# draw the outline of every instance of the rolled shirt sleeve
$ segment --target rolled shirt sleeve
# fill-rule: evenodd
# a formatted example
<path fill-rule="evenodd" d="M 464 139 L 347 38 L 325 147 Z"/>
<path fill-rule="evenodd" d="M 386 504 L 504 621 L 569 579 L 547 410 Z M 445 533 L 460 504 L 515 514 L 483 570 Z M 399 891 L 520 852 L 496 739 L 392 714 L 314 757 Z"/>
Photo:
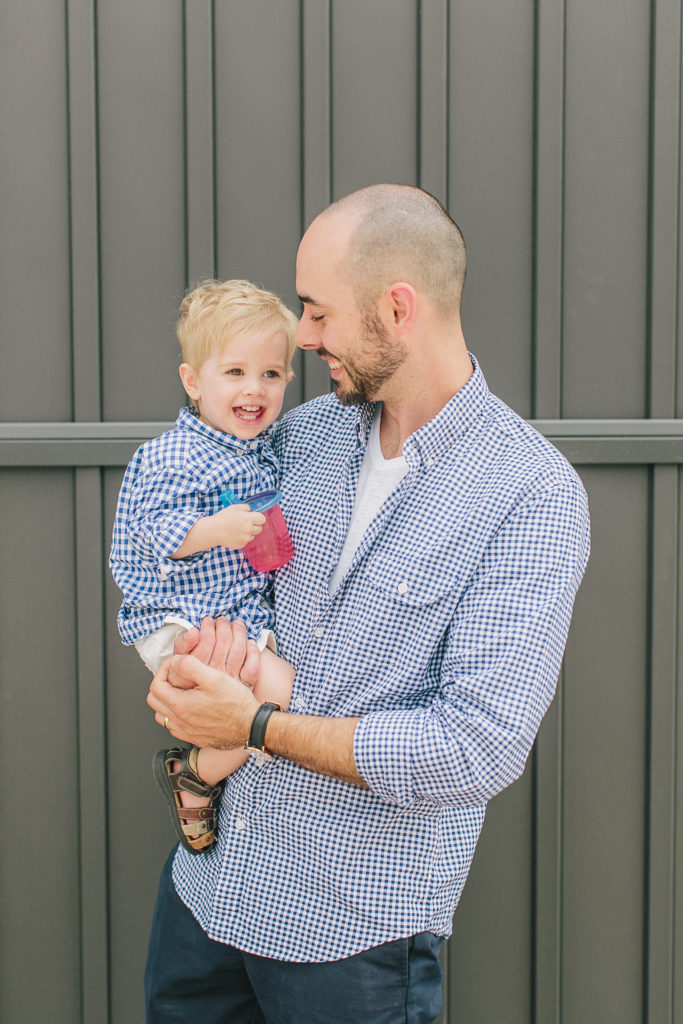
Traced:
<path fill-rule="evenodd" d="M 173 473 L 165 472 L 163 478 L 157 473 L 149 473 L 139 477 L 131 497 L 130 506 L 129 535 L 131 544 L 141 559 L 171 571 L 174 567 L 171 557 L 183 542 L 188 532 L 202 515 L 201 494 L 195 489 L 183 494 L 180 487 L 173 487 Z M 165 500 L 159 500 L 160 493 L 173 494 Z"/>
<path fill-rule="evenodd" d="M 590 552 L 586 495 L 577 477 L 560 485 L 542 487 L 511 514 L 496 533 L 457 604 L 440 652 L 439 683 L 432 700 L 423 707 L 383 710 L 363 715 L 354 734 L 354 754 L 358 770 L 371 789 L 384 799 L 405 808 L 424 801 L 449 807 L 483 804 L 521 775 L 538 729 L 555 691 L 575 596 Z"/>

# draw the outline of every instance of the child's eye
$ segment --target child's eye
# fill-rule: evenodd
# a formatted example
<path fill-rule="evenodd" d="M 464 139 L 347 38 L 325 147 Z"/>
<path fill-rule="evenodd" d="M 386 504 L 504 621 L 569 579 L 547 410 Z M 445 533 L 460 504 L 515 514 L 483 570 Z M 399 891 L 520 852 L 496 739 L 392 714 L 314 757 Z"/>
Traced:
<path fill-rule="evenodd" d="M 276 370 L 268 370 L 264 372 L 264 377 L 271 378 L 280 378 L 280 372 Z"/>
<path fill-rule="evenodd" d="M 233 375 L 238 376 L 242 375 L 242 369 L 235 367 L 234 368 L 230 368 L 225 371 L 226 375 Z"/>

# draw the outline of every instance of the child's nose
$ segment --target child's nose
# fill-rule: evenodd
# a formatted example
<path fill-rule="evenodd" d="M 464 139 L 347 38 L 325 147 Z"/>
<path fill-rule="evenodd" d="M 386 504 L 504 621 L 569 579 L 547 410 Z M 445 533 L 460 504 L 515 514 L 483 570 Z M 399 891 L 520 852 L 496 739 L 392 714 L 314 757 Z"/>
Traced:
<path fill-rule="evenodd" d="M 264 388 L 264 384 L 262 379 L 259 375 L 258 377 L 244 377 L 243 391 L 247 394 L 253 395 L 262 393 Z"/>

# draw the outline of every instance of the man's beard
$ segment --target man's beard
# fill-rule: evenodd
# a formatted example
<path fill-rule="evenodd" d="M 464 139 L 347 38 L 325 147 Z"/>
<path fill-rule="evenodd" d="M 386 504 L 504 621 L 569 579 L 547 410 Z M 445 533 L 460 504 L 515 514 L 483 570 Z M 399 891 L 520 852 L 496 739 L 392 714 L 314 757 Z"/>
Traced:
<path fill-rule="evenodd" d="M 406 358 L 406 348 L 402 343 L 392 340 L 375 310 L 361 309 L 363 332 L 359 340 L 365 348 L 363 365 L 359 366 L 350 358 L 345 358 L 343 364 L 350 381 L 347 387 L 340 381 L 333 381 L 338 400 L 344 405 L 355 405 L 374 401 L 382 386 L 393 377 Z"/>

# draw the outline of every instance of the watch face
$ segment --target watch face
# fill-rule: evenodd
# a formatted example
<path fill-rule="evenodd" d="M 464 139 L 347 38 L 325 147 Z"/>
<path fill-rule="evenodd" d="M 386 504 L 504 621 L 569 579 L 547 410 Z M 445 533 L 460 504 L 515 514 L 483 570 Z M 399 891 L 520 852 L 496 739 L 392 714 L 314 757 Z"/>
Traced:
<path fill-rule="evenodd" d="M 263 748 L 260 748 L 247 745 L 244 749 L 250 754 L 256 755 L 261 758 L 268 760 L 274 760 L 274 755 L 270 753 Z"/>

